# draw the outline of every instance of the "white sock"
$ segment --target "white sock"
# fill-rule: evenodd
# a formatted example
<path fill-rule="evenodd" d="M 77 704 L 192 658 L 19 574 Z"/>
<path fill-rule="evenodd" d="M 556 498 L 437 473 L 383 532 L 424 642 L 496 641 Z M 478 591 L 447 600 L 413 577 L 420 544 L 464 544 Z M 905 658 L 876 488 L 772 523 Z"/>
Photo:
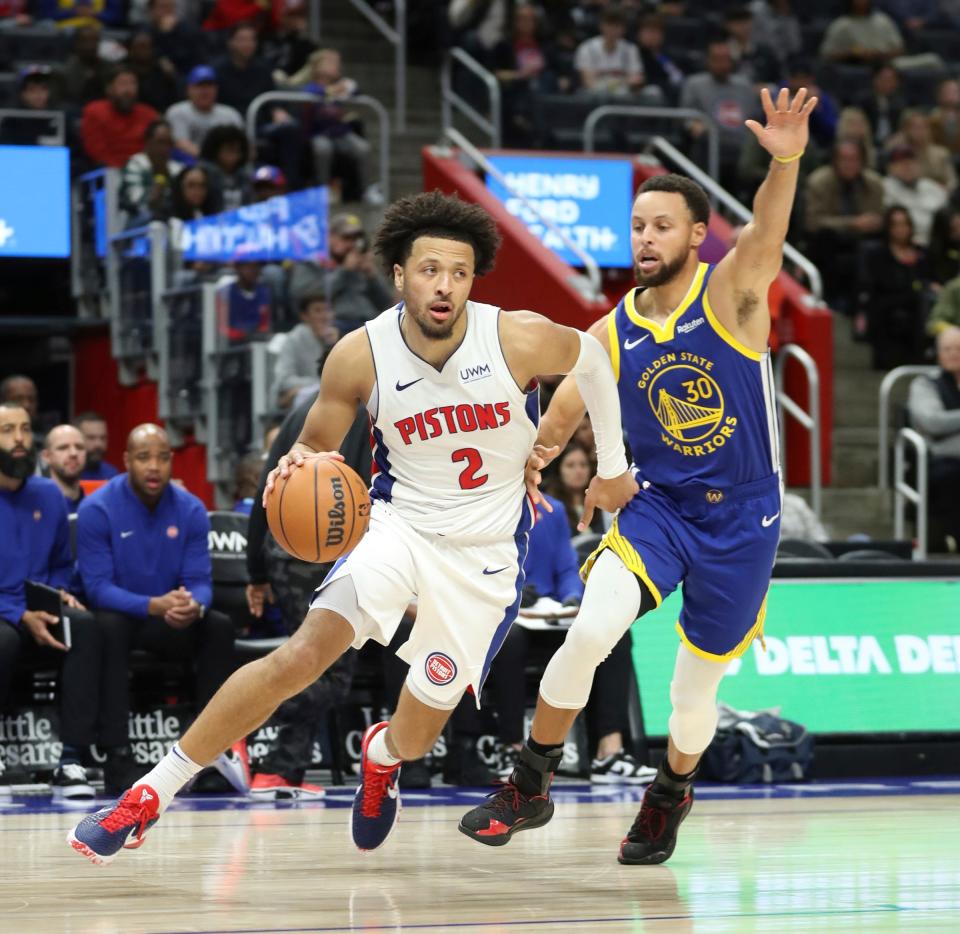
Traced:
<path fill-rule="evenodd" d="M 386 737 L 387 729 L 383 729 L 376 734 L 371 741 L 367 749 L 367 758 L 371 761 L 379 765 L 387 767 L 392 767 L 403 761 L 391 755 L 386 744 Z"/>
<path fill-rule="evenodd" d="M 175 743 L 160 762 L 135 784 L 147 784 L 159 794 L 161 812 L 167 808 L 178 791 L 204 767 L 191 760 L 180 748 L 179 743 Z"/>

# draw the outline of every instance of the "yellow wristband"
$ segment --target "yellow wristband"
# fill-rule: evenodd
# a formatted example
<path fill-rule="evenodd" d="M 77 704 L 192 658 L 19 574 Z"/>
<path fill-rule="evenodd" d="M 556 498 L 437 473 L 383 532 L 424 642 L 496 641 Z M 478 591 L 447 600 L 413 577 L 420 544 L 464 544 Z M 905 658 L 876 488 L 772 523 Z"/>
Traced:
<path fill-rule="evenodd" d="M 805 154 L 805 150 L 801 150 L 801 151 L 788 157 L 773 156 L 773 160 L 781 164 L 788 164 L 798 160 Z"/>

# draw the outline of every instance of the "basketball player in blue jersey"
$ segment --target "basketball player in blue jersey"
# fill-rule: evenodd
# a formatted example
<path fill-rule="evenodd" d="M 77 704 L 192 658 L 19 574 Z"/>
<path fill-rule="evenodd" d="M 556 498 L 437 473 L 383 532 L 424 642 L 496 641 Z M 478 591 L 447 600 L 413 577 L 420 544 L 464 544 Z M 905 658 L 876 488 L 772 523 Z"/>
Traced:
<path fill-rule="evenodd" d="M 358 401 L 370 411 L 375 464 L 370 527 L 353 551 L 334 566 L 317 591 L 302 626 L 275 652 L 240 669 L 224 684 L 177 745 L 116 803 L 86 818 L 68 835 L 71 846 L 98 866 L 111 861 L 122 847 L 136 847 L 179 789 L 205 765 L 267 720 L 280 703 L 315 681 L 341 654 L 371 638 L 388 645 L 409 603 L 416 598 L 418 611 L 411 638 L 397 652 L 411 667 L 391 721 L 371 725 L 362 741 L 361 780 L 353 806 L 352 833 L 358 849 L 375 850 L 389 836 L 399 813 L 400 762 L 420 758 L 431 749 L 452 711 L 468 687 L 479 697 L 489 667 L 517 613 L 524 579 L 523 565 L 534 508 L 525 491 L 525 469 L 536 438 L 539 415 L 535 377 L 552 373 L 573 374 L 593 420 L 599 467 L 587 500 L 607 510 L 623 507 L 638 490 L 624 453 L 617 390 L 609 361 L 597 339 L 527 311 L 509 313 L 468 299 L 475 277 L 492 269 L 499 239 L 494 222 L 482 208 L 435 192 L 401 199 L 389 208 L 373 245 L 404 300 L 340 341 L 326 360 L 318 396 L 298 440 L 268 479 L 266 491 L 310 458 L 333 457 L 354 420 Z"/>
<path fill-rule="evenodd" d="M 637 285 L 591 332 L 605 345 L 618 380 L 623 419 L 641 487 L 584 566 L 586 587 L 581 609 L 564 642 L 545 669 L 531 734 L 507 786 L 461 818 L 460 831 L 487 845 L 504 845 L 516 831 L 544 824 L 553 811 L 548 789 L 570 727 L 589 695 L 595 670 L 637 617 L 654 608 L 682 582 L 683 608 L 677 625 L 680 641 L 670 691 L 672 705 L 667 753 L 619 850 L 620 863 L 651 864 L 666 861 L 675 849 L 678 827 L 693 805 L 693 782 L 701 755 L 713 737 L 717 723 L 716 692 L 725 671 L 762 634 L 767 590 L 778 541 L 781 492 L 774 392 L 768 349 L 770 322 L 766 293 L 780 269 L 801 156 L 808 140 L 808 118 L 817 102 L 800 89 L 793 100 L 782 90 L 775 105 L 765 88 L 761 95 L 767 123 L 746 122 L 772 158 L 767 177 L 755 197 L 753 221 L 745 227 L 735 246 L 716 267 L 699 262 L 698 249 L 706 236 L 710 205 L 702 188 L 677 175 L 654 176 L 641 185 L 632 210 L 632 247 Z M 574 382 L 562 382 L 541 425 L 530 477 L 567 443 L 583 415 L 583 405 Z"/>

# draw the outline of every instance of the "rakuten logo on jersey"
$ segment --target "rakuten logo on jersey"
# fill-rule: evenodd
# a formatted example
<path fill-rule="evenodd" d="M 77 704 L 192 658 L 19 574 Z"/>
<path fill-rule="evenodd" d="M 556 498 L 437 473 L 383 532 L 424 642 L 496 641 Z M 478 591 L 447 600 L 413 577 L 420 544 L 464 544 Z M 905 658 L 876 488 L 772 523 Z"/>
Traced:
<path fill-rule="evenodd" d="M 501 428 L 510 422 L 510 403 L 505 402 L 450 405 L 431 408 L 395 422 L 395 426 L 405 445 L 410 445 L 416 438 L 425 441 L 447 434 L 466 433 Z"/>

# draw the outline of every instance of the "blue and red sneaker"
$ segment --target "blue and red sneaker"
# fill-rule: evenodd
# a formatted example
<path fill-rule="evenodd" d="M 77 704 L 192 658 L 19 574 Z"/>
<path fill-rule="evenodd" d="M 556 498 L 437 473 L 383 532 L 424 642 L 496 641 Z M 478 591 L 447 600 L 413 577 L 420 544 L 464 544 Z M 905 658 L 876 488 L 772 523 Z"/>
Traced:
<path fill-rule="evenodd" d="M 159 795 L 150 785 L 138 784 L 124 793 L 116 803 L 87 816 L 68 833 L 67 841 L 72 847 L 96 865 L 102 866 L 112 861 L 122 848 L 136 848 L 142 845 L 146 833 L 159 818 Z M 132 834 L 134 838 L 133 842 L 127 842 Z"/>
<path fill-rule="evenodd" d="M 367 752 L 370 742 L 377 733 L 387 728 L 388 723 L 384 721 L 370 726 L 365 733 L 362 741 L 361 780 L 353 803 L 352 826 L 352 836 L 355 844 L 362 852 L 376 849 L 386 841 L 396 824 L 401 806 L 398 785 L 400 764 L 391 767 L 378 765 L 367 758 Z"/>

